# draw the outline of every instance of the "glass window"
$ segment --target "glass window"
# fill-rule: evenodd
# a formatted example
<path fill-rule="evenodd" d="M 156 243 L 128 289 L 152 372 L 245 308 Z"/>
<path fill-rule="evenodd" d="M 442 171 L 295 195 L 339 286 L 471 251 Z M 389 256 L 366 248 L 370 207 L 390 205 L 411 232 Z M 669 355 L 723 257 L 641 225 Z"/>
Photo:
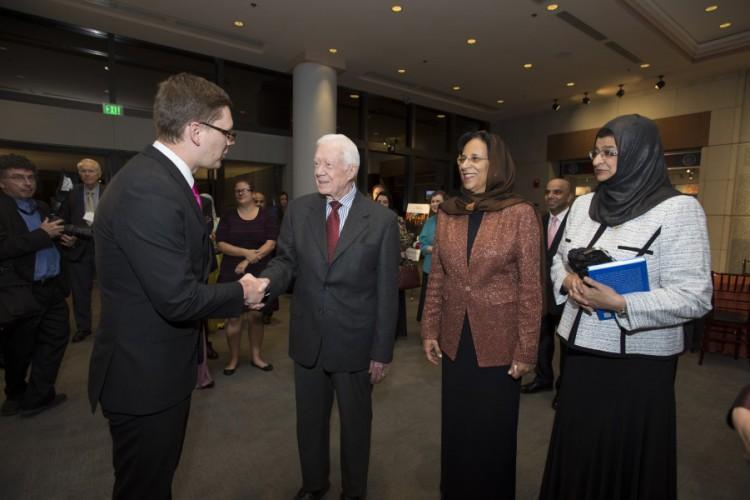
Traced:
<path fill-rule="evenodd" d="M 234 128 L 242 130 L 253 130 L 261 127 L 291 132 L 292 94 L 292 77 L 257 71 L 242 65 L 226 62 L 224 74 L 224 88 L 230 96 L 234 105 Z"/>
<path fill-rule="evenodd" d="M 360 117 L 360 106 L 361 92 L 339 87 L 337 91 L 337 132 L 345 135 L 355 141 L 361 138 L 359 125 Z"/>
<path fill-rule="evenodd" d="M 368 102 L 369 107 L 368 124 L 368 129 L 370 148 L 392 153 L 406 146 L 407 108 L 406 103 L 378 96 L 370 96 Z"/>
<path fill-rule="evenodd" d="M 421 107 L 416 107 L 415 144 L 416 150 L 425 151 L 434 154 L 442 154 L 448 151 L 447 138 L 447 114 L 443 112 Z"/>
<path fill-rule="evenodd" d="M 470 131 L 487 130 L 487 123 L 485 122 L 461 116 L 456 116 L 455 120 L 456 122 L 455 135 L 451 140 L 449 146 L 450 147 L 449 152 L 456 152 L 458 139 L 465 133 Z"/>
<path fill-rule="evenodd" d="M 453 164 L 447 161 L 424 158 L 417 158 L 415 164 L 415 202 L 422 203 L 429 200 L 425 198 L 426 191 L 441 190 L 448 191 L 447 181 L 448 177 L 448 170 Z"/>

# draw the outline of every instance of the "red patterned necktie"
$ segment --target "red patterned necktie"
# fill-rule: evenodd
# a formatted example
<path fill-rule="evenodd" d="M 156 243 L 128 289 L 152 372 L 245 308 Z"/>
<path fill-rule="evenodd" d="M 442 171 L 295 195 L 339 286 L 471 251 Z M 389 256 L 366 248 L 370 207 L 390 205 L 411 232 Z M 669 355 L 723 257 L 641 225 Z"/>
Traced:
<path fill-rule="evenodd" d="M 197 204 L 198 204 L 199 208 L 202 208 L 202 201 L 196 184 L 193 184 L 192 189 L 193 194 Z"/>
<path fill-rule="evenodd" d="M 340 220 L 338 210 L 342 205 L 336 200 L 330 201 L 331 211 L 326 221 L 327 243 L 328 258 L 329 264 L 332 260 L 339 237 L 339 230 Z"/>

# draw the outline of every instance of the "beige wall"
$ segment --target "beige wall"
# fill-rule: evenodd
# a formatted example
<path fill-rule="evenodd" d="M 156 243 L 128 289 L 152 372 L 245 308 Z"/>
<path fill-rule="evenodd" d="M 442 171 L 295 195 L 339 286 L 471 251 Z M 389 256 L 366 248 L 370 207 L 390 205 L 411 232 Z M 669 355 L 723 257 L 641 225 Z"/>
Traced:
<path fill-rule="evenodd" d="M 699 198 L 707 214 L 713 269 L 719 271 L 740 272 L 744 257 L 750 257 L 750 70 L 717 76 L 677 88 L 668 85 L 662 92 L 650 91 L 639 94 L 627 94 L 623 99 L 609 98 L 595 98 L 589 106 L 564 101 L 562 110 L 501 121 L 493 124 L 493 129 L 504 137 L 518 166 L 516 191 L 542 207 L 544 184 L 555 172 L 556 165 L 546 161 L 547 135 L 600 127 L 609 120 L 622 114 L 637 113 L 656 119 L 704 111 L 711 111 L 709 143 L 702 151 Z M 540 181 L 538 187 L 533 186 L 536 179 Z"/>

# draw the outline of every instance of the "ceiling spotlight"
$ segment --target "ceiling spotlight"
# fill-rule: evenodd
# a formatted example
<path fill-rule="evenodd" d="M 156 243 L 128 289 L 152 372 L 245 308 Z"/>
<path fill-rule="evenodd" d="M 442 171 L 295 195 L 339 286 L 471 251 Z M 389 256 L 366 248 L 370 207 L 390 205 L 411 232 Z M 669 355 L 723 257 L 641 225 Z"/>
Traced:
<path fill-rule="evenodd" d="M 406 73 L 406 69 L 402 68 L 400 68 L 396 71 L 400 74 L 404 74 Z"/>
<path fill-rule="evenodd" d="M 461 90 L 461 87 L 458 85 L 454 85 L 453 87 L 452 85 L 452 90 L 457 91 Z"/>
<path fill-rule="evenodd" d="M 554 111 L 558 111 L 560 108 L 560 104 L 558 103 L 558 99 L 554 99 L 552 107 L 553 112 Z"/>
<path fill-rule="evenodd" d="M 732 23 L 730 22 L 725 22 L 719 25 L 720 29 L 724 29 L 728 28 L 732 26 Z"/>
<path fill-rule="evenodd" d="M 565 85 L 568 87 L 572 87 L 575 86 L 575 82 L 567 82 Z"/>
<path fill-rule="evenodd" d="M 438 114 L 435 116 L 439 119 L 443 119 L 447 116 L 444 114 Z"/>
<path fill-rule="evenodd" d="M 109 71 L 109 69 L 110 69 L 108 65 L 105 65 L 104 68 L 105 71 Z"/>
<path fill-rule="evenodd" d="M 554 3 L 547 5 L 546 10 L 550 11 L 551 12 L 557 10 L 559 7 L 559 5 Z"/>
<path fill-rule="evenodd" d="M 403 7 L 400 5 L 394 5 L 391 7 L 391 11 L 394 13 L 399 13 L 403 11 Z"/>
<path fill-rule="evenodd" d="M 640 63 L 640 68 L 645 69 L 649 68 L 650 67 L 650 63 L 642 63 L 641 65 Z"/>
<path fill-rule="evenodd" d="M 503 99 L 499 99 L 495 102 L 498 104 L 504 104 L 505 101 Z"/>
<path fill-rule="evenodd" d="M 470 38 L 465 42 L 469 45 L 475 45 L 477 42 L 478 41 L 474 38 Z"/>
<path fill-rule="evenodd" d="M 348 96 L 352 99 L 359 99 L 359 94 L 353 93 Z"/>
<path fill-rule="evenodd" d="M 663 89 L 666 84 L 664 80 L 663 79 L 663 75 L 659 75 L 659 79 L 656 83 L 654 87 L 657 90 L 659 90 Z"/>
<path fill-rule="evenodd" d="M 621 98 L 625 95 L 624 86 L 623 84 L 619 84 L 619 89 L 616 93 L 617 98 Z"/>
<path fill-rule="evenodd" d="M 245 26 L 245 24 L 243 21 L 239 20 L 235 20 L 233 23 L 234 26 L 238 28 L 241 28 Z"/>
<path fill-rule="evenodd" d="M 328 49 L 329 53 L 334 54 L 335 54 L 339 51 L 335 48 L 330 48 Z"/>
<path fill-rule="evenodd" d="M 526 69 L 530 69 L 534 66 L 533 65 L 532 63 L 525 63 L 524 65 L 523 63 L 523 68 Z"/>
<path fill-rule="evenodd" d="M 584 96 L 582 99 L 582 104 L 586 105 L 590 104 L 591 100 L 588 96 L 588 92 L 584 92 Z"/>
<path fill-rule="evenodd" d="M 715 11 L 718 10 L 718 5 L 713 4 L 715 5 L 710 5 L 706 7 L 705 7 L 704 11 L 707 13 L 710 13 Z"/>

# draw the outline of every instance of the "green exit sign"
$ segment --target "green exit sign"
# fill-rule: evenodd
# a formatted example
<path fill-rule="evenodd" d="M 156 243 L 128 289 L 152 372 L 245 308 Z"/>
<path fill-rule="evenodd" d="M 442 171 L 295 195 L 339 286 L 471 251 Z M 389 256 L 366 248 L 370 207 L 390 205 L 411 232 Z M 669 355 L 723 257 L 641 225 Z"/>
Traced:
<path fill-rule="evenodd" d="M 121 105 L 110 103 L 103 103 L 102 108 L 103 114 L 108 115 L 119 116 L 123 114 L 123 109 Z"/>

